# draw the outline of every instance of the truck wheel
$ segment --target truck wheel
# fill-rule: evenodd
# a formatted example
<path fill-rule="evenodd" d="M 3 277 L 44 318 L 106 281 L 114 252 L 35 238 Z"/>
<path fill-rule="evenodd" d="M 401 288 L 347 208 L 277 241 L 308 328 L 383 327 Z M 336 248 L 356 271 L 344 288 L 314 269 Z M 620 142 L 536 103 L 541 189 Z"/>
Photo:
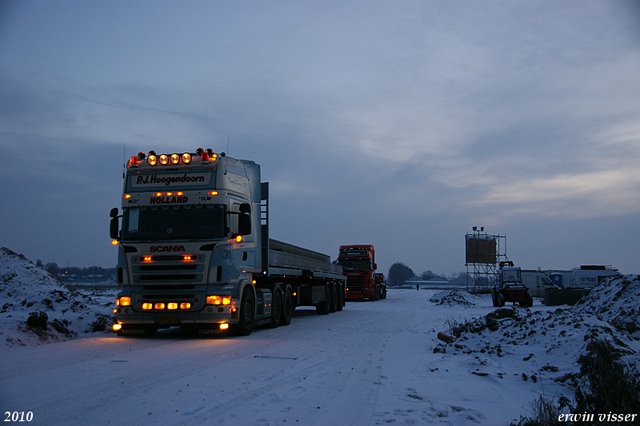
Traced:
<path fill-rule="evenodd" d="M 321 315 L 325 315 L 329 314 L 330 308 L 330 300 L 331 296 L 329 286 L 325 284 L 325 297 L 324 301 L 321 302 L 316 304 L 316 309 L 317 313 Z"/>
<path fill-rule="evenodd" d="M 330 284 L 330 295 L 331 293 L 330 307 L 329 312 L 332 313 L 337 311 L 338 301 L 338 296 L 336 288 L 336 286 L 332 284 L 331 286 Z"/>
<path fill-rule="evenodd" d="M 506 300 L 505 296 L 501 293 L 498 294 L 499 300 L 499 307 L 501 307 L 505 306 L 506 302 Z"/>
<path fill-rule="evenodd" d="M 284 292 L 283 297 L 282 313 L 281 316 L 280 325 L 285 326 L 289 325 L 291 321 L 293 314 L 293 299 L 291 286 L 287 286 Z"/>
<path fill-rule="evenodd" d="M 271 328 L 277 328 L 280 324 L 282 312 L 282 291 L 279 285 L 274 288 L 272 301 L 271 320 L 270 324 Z"/>
<path fill-rule="evenodd" d="M 500 300 L 499 295 L 494 287 L 492 290 L 492 298 L 493 306 L 496 307 L 500 307 Z"/>
<path fill-rule="evenodd" d="M 233 328 L 234 334 L 242 336 L 249 335 L 253 330 L 255 323 L 255 300 L 252 291 L 246 287 L 242 296 L 240 308 L 240 323 L 234 324 Z"/>
<path fill-rule="evenodd" d="M 337 306 L 336 310 L 338 311 L 342 311 L 344 306 L 344 289 L 342 285 L 338 284 L 336 284 L 337 302 Z"/>

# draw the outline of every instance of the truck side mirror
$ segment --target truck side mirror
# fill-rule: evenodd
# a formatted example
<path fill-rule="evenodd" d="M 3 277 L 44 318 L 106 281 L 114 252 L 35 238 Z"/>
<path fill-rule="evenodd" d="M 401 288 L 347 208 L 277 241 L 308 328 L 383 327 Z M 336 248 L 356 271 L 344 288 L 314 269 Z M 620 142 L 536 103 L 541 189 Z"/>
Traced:
<path fill-rule="evenodd" d="M 110 223 L 110 238 L 114 239 L 118 239 L 119 237 L 119 227 L 118 214 L 118 210 L 119 209 L 115 208 L 110 211 L 111 220 Z"/>

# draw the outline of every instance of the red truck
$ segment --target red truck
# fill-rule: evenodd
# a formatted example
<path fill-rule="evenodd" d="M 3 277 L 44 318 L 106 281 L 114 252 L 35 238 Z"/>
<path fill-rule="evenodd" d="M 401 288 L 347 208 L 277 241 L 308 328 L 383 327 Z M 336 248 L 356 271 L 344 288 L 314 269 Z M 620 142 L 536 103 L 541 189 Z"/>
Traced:
<path fill-rule="evenodd" d="M 343 275 L 347 277 L 347 288 L 346 295 L 347 299 L 360 299 L 367 298 L 373 301 L 386 297 L 386 288 L 384 285 L 384 279 L 382 274 L 376 274 L 375 251 L 373 245 L 343 245 L 339 247 L 339 255 L 336 262 L 343 268 Z"/>

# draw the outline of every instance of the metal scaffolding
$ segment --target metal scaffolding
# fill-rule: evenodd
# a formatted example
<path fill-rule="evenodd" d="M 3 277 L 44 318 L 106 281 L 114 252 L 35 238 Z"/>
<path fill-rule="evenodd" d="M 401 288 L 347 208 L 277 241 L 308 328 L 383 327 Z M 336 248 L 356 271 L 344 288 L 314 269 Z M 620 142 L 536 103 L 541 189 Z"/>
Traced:
<path fill-rule="evenodd" d="M 473 226 L 473 232 L 465 234 L 465 247 L 466 253 L 465 262 L 467 278 L 467 291 L 476 293 L 487 292 L 498 282 L 499 266 L 500 262 L 508 260 L 507 255 L 506 235 L 491 235 L 485 232 L 484 227 L 479 227 Z"/>

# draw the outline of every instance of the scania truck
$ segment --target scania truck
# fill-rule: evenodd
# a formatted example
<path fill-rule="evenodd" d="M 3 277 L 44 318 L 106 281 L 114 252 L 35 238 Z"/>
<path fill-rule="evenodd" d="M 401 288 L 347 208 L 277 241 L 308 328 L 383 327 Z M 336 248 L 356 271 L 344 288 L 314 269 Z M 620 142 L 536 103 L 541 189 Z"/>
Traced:
<path fill-rule="evenodd" d="M 252 161 L 236 159 L 199 148 L 195 153 L 156 154 L 153 150 L 133 157 L 127 162 L 122 195 L 122 213 L 115 207 L 111 212 L 110 233 L 118 252 L 117 282 L 122 288 L 116 299 L 114 331 L 121 335 L 155 333 L 159 328 L 186 327 L 218 332 L 227 330 L 239 335 L 249 335 L 256 326 L 265 325 L 273 327 L 290 324 L 296 306 L 314 306 L 319 314 L 341 311 L 345 304 L 346 280 L 341 266 L 332 263 L 329 256 L 269 238 L 269 183 L 261 181 L 260 166 Z"/>
<path fill-rule="evenodd" d="M 376 272 L 377 266 L 375 262 L 375 251 L 373 245 L 343 245 L 339 247 L 339 255 L 336 262 L 343 268 L 344 274 L 347 278 L 347 299 L 361 299 L 378 300 L 383 297 L 383 293 L 382 284 L 380 279 L 376 279 Z M 386 290 L 384 295 L 386 298 Z"/>

